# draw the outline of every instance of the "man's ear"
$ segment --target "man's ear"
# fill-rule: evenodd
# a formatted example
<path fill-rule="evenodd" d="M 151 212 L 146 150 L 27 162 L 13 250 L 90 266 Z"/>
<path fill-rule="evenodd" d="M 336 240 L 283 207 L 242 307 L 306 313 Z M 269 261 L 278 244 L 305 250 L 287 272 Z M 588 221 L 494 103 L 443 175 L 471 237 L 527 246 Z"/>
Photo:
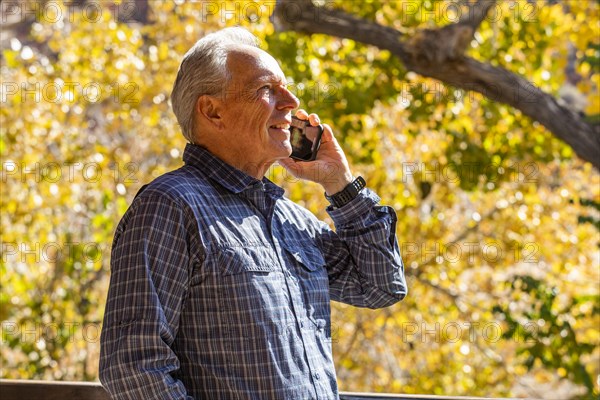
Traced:
<path fill-rule="evenodd" d="M 198 99 L 195 106 L 196 115 L 203 119 L 208 123 L 219 129 L 223 127 L 223 122 L 221 116 L 221 109 L 219 100 L 214 97 L 206 95 L 201 95 Z"/>

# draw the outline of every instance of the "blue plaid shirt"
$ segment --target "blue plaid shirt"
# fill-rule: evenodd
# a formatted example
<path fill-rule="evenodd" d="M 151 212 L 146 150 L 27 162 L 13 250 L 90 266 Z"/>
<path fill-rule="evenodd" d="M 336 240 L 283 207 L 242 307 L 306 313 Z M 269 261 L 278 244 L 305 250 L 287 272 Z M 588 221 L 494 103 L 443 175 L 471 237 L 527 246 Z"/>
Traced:
<path fill-rule="evenodd" d="M 365 188 L 358 197 L 342 208 L 327 210 L 336 225 L 336 232 L 305 209 L 283 197 L 283 190 L 265 178 L 258 180 L 226 164 L 201 147 L 187 144 L 183 158 L 186 165 L 156 179 L 135 199 L 117 227 L 111 257 L 111 277 L 101 339 L 100 379 L 114 399 L 337 399 L 338 395 L 331 345 L 330 299 L 372 309 L 389 306 L 404 298 L 407 292 L 402 262 L 395 236 L 396 215 L 390 207 L 376 205 L 380 198 Z"/>

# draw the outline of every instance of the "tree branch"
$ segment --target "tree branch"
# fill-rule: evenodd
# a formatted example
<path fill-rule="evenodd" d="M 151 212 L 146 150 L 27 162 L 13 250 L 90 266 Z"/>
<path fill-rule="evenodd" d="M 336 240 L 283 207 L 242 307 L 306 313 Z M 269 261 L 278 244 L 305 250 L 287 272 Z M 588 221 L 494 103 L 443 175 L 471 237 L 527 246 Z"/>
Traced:
<path fill-rule="evenodd" d="M 433 78 L 461 89 L 478 92 L 495 101 L 512 106 L 543 125 L 558 138 L 570 145 L 578 156 L 600 170 L 600 128 L 583 120 L 583 116 L 561 105 L 554 97 L 538 88 L 524 78 L 503 68 L 492 66 L 463 55 L 472 38 L 474 31 L 494 4 L 495 0 L 481 0 L 469 4 L 469 16 L 464 16 L 456 23 L 437 29 L 422 29 L 407 39 L 398 31 L 338 10 L 314 6 L 311 0 L 278 0 L 272 18 L 276 31 L 292 30 L 309 34 L 318 33 L 350 39 L 389 51 L 400 59 L 408 69 L 423 76 Z"/>
<path fill-rule="evenodd" d="M 486 17 L 490 9 L 495 6 L 497 0 L 477 0 L 467 4 L 468 12 L 461 15 L 457 24 L 470 26 L 475 32 Z"/>
<path fill-rule="evenodd" d="M 538 88 L 522 77 L 502 68 L 482 63 L 469 57 L 457 62 L 448 62 L 441 69 L 431 65 L 427 66 L 421 65 L 415 72 L 434 78 L 462 89 L 476 91 L 491 99 L 511 106 L 519 110 L 532 119 L 542 124 L 558 138 L 562 140 L 570 146 L 580 158 L 591 163 L 596 169 L 600 170 L 600 133 L 597 126 L 587 123 L 581 115 L 561 105 L 554 97 Z"/>
<path fill-rule="evenodd" d="M 354 39 L 363 43 L 379 47 L 383 46 L 389 50 L 393 49 L 394 54 L 405 56 L 405 44 L 399 40 L 401 33 L 394 29 L 370 22 L 340 10 L 335 10 L 322 7 L 315 7 L 310 0 L 278 0 L 271 19 L 276 31 L 282 31 L 291 30 L 304 33 L 320 33 L 340 37 Z M 360 40 L 354 37 L 357 31 L 360 31 Z"/>

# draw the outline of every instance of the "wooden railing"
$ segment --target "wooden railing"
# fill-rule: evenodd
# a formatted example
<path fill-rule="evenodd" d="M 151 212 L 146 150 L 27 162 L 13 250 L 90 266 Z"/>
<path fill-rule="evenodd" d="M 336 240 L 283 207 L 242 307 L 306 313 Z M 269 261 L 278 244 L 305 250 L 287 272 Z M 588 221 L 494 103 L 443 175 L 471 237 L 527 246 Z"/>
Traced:
<path fill-rule="evenodd" d="M 85 382 L 47 381 L 25 380 L 0 380 L 0 398 L 3 400 L 32 400 L 36 399 L 45 400 L 110 400 L 109 396 L 99 383 Z M 340 400 L 446 400 L 454 399 L 461 400 L 483 400 L 483 398 L 477 397 L 458 397 L 426 395 L 411 395 L 391 394 L 359 393 L 342 392 L 340 395 Z"/>

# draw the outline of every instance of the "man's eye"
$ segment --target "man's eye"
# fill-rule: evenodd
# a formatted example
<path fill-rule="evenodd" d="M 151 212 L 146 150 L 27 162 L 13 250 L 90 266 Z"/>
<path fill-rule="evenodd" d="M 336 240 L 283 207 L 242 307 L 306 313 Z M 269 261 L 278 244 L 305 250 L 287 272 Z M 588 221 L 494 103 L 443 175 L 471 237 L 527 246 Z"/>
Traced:
<path fill-rule="evenodd" d="M 271 85 L 266 85 L 262 86 L 259 90 L 261 91 L 265 90 L 269 90 L 271 89 Z"/>

